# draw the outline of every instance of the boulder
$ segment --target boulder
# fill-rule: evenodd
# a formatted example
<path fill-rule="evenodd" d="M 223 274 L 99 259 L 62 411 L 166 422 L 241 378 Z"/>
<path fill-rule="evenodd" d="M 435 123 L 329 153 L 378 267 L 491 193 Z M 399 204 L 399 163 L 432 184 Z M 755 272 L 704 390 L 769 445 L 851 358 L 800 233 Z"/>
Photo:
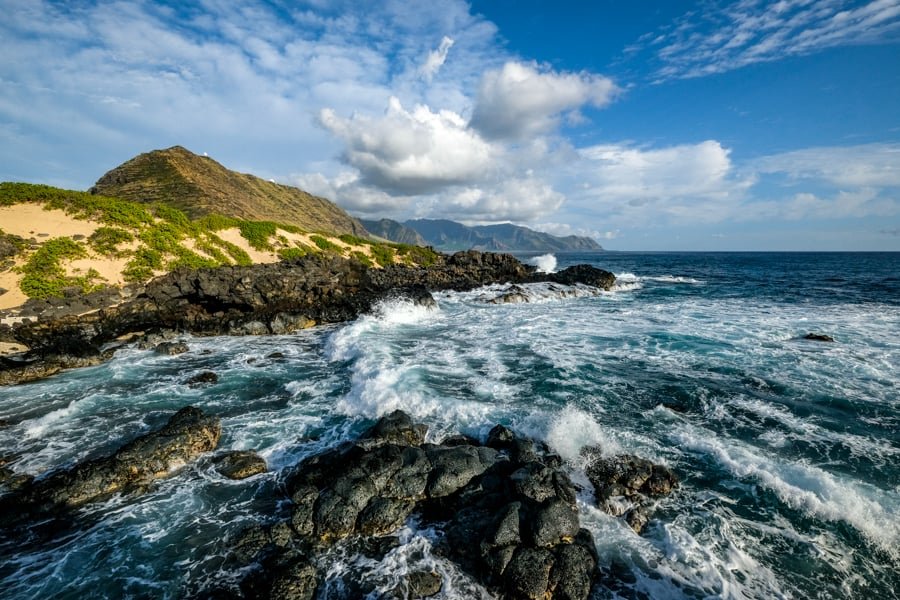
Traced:
<path fill-rule="evenodd" d="M 204 453 L 213 450 L 218 443 L 221 432 L 220 419 L 205 414 L 197 408 L 187 407 L 177 412 L 162 428 L 139 437 L 124 445 L 111 456 L 79 463 L 68 469 L 55 472 L 28 485 L 20 493 L 4 499 L 5 505 L 0 513 L 9 515 L 11 511 L 25 515 L 41 514 L 75 507 L 104 498 L 118 492 L 139 491 L 156 479 L 167 477 Z"/>
<path fill-rule="evenodd" d="M 158 354 L 167 355 L 171 356 L 185 353 L 189 351 L 189 348 L 186 343 L 173 341 L 159 343 L 153 350 Z"/>
<path fill-rule="evenodd" d="M 595 490 L 598 506 L 612 516 L 624 516 L 625 520 L 635 532 L 640 533 L 649 521 L 649 508 L 654 499 L 667 495 L 678 485 L 678 478 L 669 468 L 632 455 L 622 455 L 611 457 L 603 457 L 598 448 L 587 448 L 582 451 L 591 458 L 585 472 Z"/>
<path fill-rule="evenodd" d="M 184 381 L 185 384 L 194 387 L 206 384 L 218 383 L 218 376 L 216 373 L 209 371 L 204 371 L 193 376 Z"/>
<path fill-rule="evenodd" d="M 258 474 L 267 472 L 268 468 L 265 459 L 253 451 L 231 451 L 216 457 L 214 461 L 217 471 L 223 476 L 233 480 L 241 480 Z"/>

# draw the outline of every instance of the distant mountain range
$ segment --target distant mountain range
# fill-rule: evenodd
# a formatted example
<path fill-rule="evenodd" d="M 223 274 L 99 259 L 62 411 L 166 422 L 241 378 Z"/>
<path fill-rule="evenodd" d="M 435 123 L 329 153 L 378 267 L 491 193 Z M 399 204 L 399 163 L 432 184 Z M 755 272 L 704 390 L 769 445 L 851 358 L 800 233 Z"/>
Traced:
<path fill-rule="evenodd" d="M 505 224 L 481 226 L 467 226 L 460 223 L 448 220 L 419 219 L 406 221 L 402 223 L 386 219 L 378 221 L 360 220 L 366 229 L 374 235 L 396 242 L 430 246 L 443 251 L 453 251 L 471 249 L 486 251 L 547 251 L 602 250 L 602 246 L 590 237 L 570 236 L 561 237 L 511 224 Z"/>
<path fill-rule="evenodd" d="M 103 175 L 90 192 L 137 202 L 166 204 L 178 208 L 193 218 L 213 213 L 257 221 L 267 220 L 296 226 L 308 231 L 320 231 L 332 234 L 351 234 L 361 236 L 366 233 L 361 224 L 332 202 L 294 187 L 267 181 L 258 177 L 229 170 L 211 158 L 195 154 L 180 146 L 139 154 Z"/>

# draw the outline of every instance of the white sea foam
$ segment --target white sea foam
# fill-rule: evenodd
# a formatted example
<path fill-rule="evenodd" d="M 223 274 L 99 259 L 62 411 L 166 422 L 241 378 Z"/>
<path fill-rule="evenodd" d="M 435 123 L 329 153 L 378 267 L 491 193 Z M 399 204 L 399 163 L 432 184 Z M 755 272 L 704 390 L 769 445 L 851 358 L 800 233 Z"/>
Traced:
<path fill-rule="evenodd" d="M 830 521 L 843 521 L 851 525 L 896 560 L 900 560 L 897 545 L 900 540 L 900 503 L 896 497 L 875 488 L 828 472 L 821 468 L 798 462 L 789 463 L 754 452 L 751 448 L 737 441 L 720 438 L 710 432 L 697 428 L 686 427 L 675 436 L 680 446 L 686 449 L 710 455 L 739 479 L 749 478 L 775 493 L 783 502 L 792 508 L 804 511 L 813 516 Z"/>
<path fill-rule="evenodd" d="M 603 455 L 609 456 L 621 453 L 622 449 L 612 432 L 601 425 L 588 413 L 568 405 L 551 419 L 549 428 L 546 434 L 546 441 L 562 458 L 575 465 L 582 464 L 581 450 L 587 446 L 599 447 Z"/>
<path fill-rule="evenodd" d="M 554 254 L 547 254 L 541 255 L 533 258 L 528 261 L 529 262 L 537 267 L 538 272 L 547 273 L 552 273 L 556 271 L 557 267 L 557 260 Z"/>

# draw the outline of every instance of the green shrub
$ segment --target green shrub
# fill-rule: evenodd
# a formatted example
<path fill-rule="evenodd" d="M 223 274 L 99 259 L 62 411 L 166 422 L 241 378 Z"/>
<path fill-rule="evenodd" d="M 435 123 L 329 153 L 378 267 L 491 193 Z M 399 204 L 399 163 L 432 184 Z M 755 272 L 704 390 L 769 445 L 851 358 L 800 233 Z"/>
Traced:
<path fill-rule="evenodd" d="M 307 251 L 301 248 L 293 247 L 283 248 L 278 251 L 279 257 L 283 260 L 290 260 L 299 258 L 307 255 Z"/>
<path fill-rule="evenodd" d="M 369 256 L 363 252 L 359 251 L 353 251 L 352 256 L 357 260 L 363 264 L 368 267 L 374 266 L 374 264 Z"/>
<path fill-rule="evenodd" d="M 84 292 L 88 292 L 99 287 L 93 281 L 100 278 L 99 273 L 92 269 L 85 276 L 68 276 L 61 265 L 61 261 L 87 257 L 85 248 L 70 238 L 61 237 L 48 240 L 36 251 L 22 267 L 23 278 L 20 283 L 20 288 L 24 294 L 30 298 L 44 299 L 56 296 L 62 296 L 66 288 L 73 287 L 78 287 Z"/>
<path fill-rule="evenodd" d="M 141 232 L 138 236 L 141 241 L 151 248 L 163 254 L 172 254 L 176 253 L 178 248 L 181 248 L 180 241 L 184 238 L 184 233 L 175 226 L 167 222 L 154 223 L 155 224 Z"/>
<path fill-rule="evenodd" d="M 212 243 L 206 239 L 198 239 L 195 240 L 195 246 L 197 250 L 199 250 L 208 255 L 219 265 L 228 265 L 232 262 L 227 255 Z"/>
<path fill-rule="evenodd" d="M 355 245 L 359 246 L 364 245 L 370 245 L 374 243 L 370 240 L 363 238 L 350 234 L 343 234 L 339 236 L 340 240 L 349 245 Z"/>
<path fill-rule="evenodd" d="M 387 245 L 383 244 L 376 244 L 371 247 L 372 254 L 376 262 L 382 266 L 392 265 L 395 252 L 394 249 Z"/>
<path fill-rule="evenodd" d="M 173 253 L 176 256 L 166 264 L 166 270 L 174 270 L 180 268 L 198 269 L 201 268 L 212 268 L 220 265 L 213 259 L 205 258 L 194 252 L 183 247 L 179 246 Z"/>
<path fill-rule="evenodd" d="M 322 251 L 342 255 L 342 248 L 325 238 L 319 235 L 311 235 L 309 239 Z"/>
<path fill-rule="evenodd" d="M 159 204 L 154 206 L 154 210 L 155 216 L 171 225 L 174 228 L 183 233 L 195 233 L 197 228 L 182 211 L 167 205 Z"/>
<path fill-rule="evenodd" d="M 254 248 L 261 251 L 272 250 L 272 246 L 268 239 L 276 235 L 278 227 L 276 223 L 269 221 L 240 221 L 239 226 L 241 234 L 249 243 Z"/>
<path fill-rule="evenodd" d="M 427 267 L 434 265 L 438 258 L 438 253 L 430 248 L 406 244 L 392 244 L 396 249 L 398 255 L 406 258 L 412 263 L 420 266 Z"/>
<path fill-rule="evenodd" d="M 210 214 L 200 218 L 194 222 L 195 226 L 202 231 L 215 232 L 227 229 L 239 227 L 240 223 L 239 219 L 218 214 Z"/>
<path fill-rule="evenodd" d="M 212 243 L 224 249 L 237 265 L 248 266 L 254 264 L 248 253 L 238 246 L 220 238 L 214 234 L 210 233 L 207 235 L 207 239 Z"/>
<path fill-rule="evenodd" d="M 128 262 L 123 270 L 123 278 L 128 282 L 134 282 L 139 283 L 147 281 L 155 275 L 154 271 L 162 270 L 163 266 L 163 254 L 158 251 L 141 245 L 134 253 L 133 257 Z"/>
<path fill-rule="evenodd" d="M 120 244 L 133 241 L 135 237 L 130 233 L 122 229 L 106 226 L 97 228 L 94 233 L 89 236 L 88 241 L 92 248 L 99 254 L 110 257 L 118 257 L 124 254 L 117 249 Z"/>

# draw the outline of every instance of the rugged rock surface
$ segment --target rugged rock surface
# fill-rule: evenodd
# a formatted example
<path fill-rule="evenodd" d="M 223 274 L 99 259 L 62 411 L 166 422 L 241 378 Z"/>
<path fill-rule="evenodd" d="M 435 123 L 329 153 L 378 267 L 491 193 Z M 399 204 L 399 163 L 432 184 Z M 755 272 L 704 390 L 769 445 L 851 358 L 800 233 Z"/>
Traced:
<path fill-rule="evenodd" d="M 234 543 L 233 553 L 238 563 L 262 565 L 242 584 L 243 593 L 252 597 L 280 597 L 281 590 L 294 585 L 300 598 L 314 597 L 313 582 L 323 579 L 314 573 L 315 555 L 341 539 L 367 539 L 399 529 L 410 515 L 417 512 L 422 522 L 443 528 L 446 535 L 437 550 L 501 597 L 513 599 L 587 599 L 597 571 L 597 559 L 591 534 L 579 525 L 574 485 L 562 470 L 560 457 L 498 425 L 484 445 L 462 436 L 442 445 L 424 443 L 425 428 L 398 411 L 383 418 L 358 439 L 302 461 L 285 479 L 285 488 L 290 497 L 290 520 L 249 530 Z M 398 597 L 423 597 L 440 591 L 440 578 L 428 573 L 411 576 Z"/>
<path fill-rule="evenodd" d="M 622 516 L 635 532 L 640 533 L 649 521 L 653 499 L 668 495 L 678 484 L 678 480 L 674 473 L 666 467 L 632 455 L 622 455 L 611 457 L 602 457 L 598 448 L 591 447 L 582 451 L 591 459 L 585 470 L 587 476 L 594 487 L 598 506 L 612 516 Z"/>
<path fill-rule="evenodd" d="M 268 468 L 267 464 L 264 458 L 252 451 L 232 451 L 221 455 L 215 458 L 216 470 L 225 477 L 235 480 L 241 480 L 258 474 L 267 472 Z"/>
<path fill-rule="evenodd" d="M 69 469 L 53 473 L 24 487 L 19 493 L 5 497 L 0 505 L 0 520 L 5 521 L 19 517 L 45 514 L 76 507 L 106 497 L 117 492 L 138 491 L 156 479 L 166 477 L 204 453 L 213 450 L 218 443 L 221 432 L 220 419 L 205 414 L 197 408 L 187 407 L 177 412 L 162 428 L 139 437 L 124 445 L 111 456 L 79 463 Z"/>
<path fill-rule="evenodd" d="M 189 351 L 189 347 L 185 342 L 163 342 L 157 345 L 154 350 L 158 354 L 168 355 L 171 356 L 185 353 Z"/>
<path fill-rule="evenodd" d="M 200 386 L 206 384 L 212 384 L 218 382 L 218 375 L 211 371 L 204 371 L 193 376 L 185 380 L 185 384 L 194 387 Z"/>
<path fill-rule="evenodd" d="M 383 269 L 371 269 L 358 262 L 324 255 L 311 255 L 282 263 L 176 271 L 149 282 L 142 291 L 131 290 L 115 297 L 116 304 L 84 313 L 68 308 L 50 307 L 37 318 L 0 328 L 0 336 L 31 348 L 27 359 L 65 356 L 96 357 L 103 351 L 141 333 L 151 338 L 165 331 L 186 331 L 197 335 L 284 334 L 320 323 L 341 322 L 355 318 L 386 298 L 402 296 L 427 305 L 434 302 L 428 290 L 469 290 L 486 284 L 544 281 L 598 285 L 608 289 L 614 282 L 613 274 L 584 265 L 567 269 L 554 274 L 539 274 L 510 255 L 466 251 L 449 256 L 429 268 L 392 265 Z M 11 383 L 39 377 L 37 367 L 28 372 L 0 363 L 0 382 Z M 66 364 L 52 358 L 50 364 Z"/>

